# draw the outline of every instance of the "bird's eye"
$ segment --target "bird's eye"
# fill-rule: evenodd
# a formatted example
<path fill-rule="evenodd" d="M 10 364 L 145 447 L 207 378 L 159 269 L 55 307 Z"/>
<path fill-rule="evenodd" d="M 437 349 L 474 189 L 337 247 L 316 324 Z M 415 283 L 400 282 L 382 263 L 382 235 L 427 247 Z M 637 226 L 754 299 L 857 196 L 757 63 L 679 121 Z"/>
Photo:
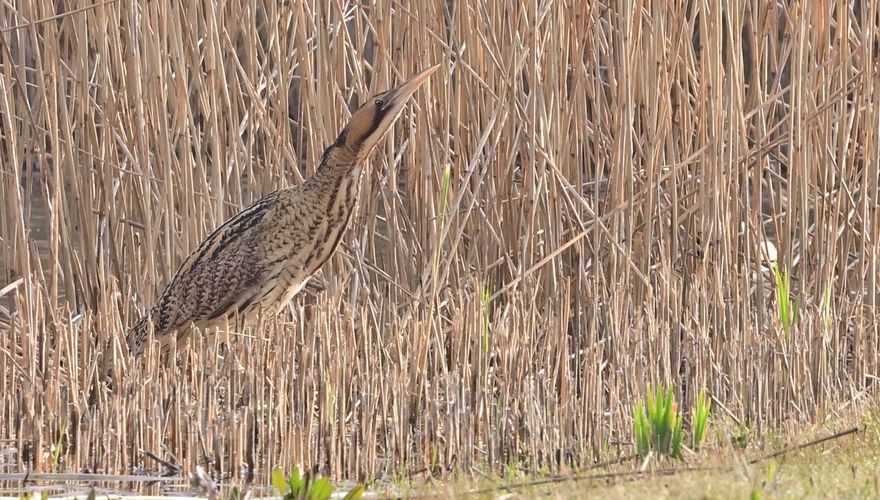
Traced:
<path fill-rule="evenodd" d="M 381 108 L 383 107 L 384 103 L 382 99 L 381 98 L 377 98 L 375 101 L 375 103 L 376 107 Z"/>

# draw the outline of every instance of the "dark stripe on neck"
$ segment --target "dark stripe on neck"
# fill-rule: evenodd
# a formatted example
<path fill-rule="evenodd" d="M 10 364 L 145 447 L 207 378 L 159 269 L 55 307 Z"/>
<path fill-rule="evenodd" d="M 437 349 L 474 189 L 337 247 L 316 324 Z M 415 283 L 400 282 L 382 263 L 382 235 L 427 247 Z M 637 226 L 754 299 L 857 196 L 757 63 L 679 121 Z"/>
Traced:
<path fill-rule="evenodd" d="M 346 127 L 341 131 L 331 147 L 335 146 L 340 147 L 344 145 L 345 145 L 348 135 L 348 128 Z"/>
<path fill-rule="evenodd" d="M 341 131 L 336 140 L 325 149 L 322 155 L 318 168 L 318 172 L 332 170 L 336 169 L 339 166 L 349 162 L 345 161 L 347 147 L 346 144 L 349 133 L 347 127 Z M 333 154 L 335 150 L 336 155 Z"/>

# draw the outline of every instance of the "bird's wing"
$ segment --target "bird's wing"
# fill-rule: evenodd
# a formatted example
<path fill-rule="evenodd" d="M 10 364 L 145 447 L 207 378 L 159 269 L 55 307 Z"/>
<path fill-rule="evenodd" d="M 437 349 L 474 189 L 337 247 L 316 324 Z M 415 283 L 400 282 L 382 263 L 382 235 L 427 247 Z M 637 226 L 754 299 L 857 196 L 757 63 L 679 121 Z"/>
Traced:
<path fill-rule="evenodd" d="M 150 314 L 157 336 L 193 322 L 213 319 L 226 313 L 228 308 L 240 301 L 264 280 L 263 249 L 261 243 L 270 231 L 278 230 L 272 222 L 278 198 L 277 192 L 266 196 L 228 220 L 209 235 L 184 261 L 151 310 Z"/>

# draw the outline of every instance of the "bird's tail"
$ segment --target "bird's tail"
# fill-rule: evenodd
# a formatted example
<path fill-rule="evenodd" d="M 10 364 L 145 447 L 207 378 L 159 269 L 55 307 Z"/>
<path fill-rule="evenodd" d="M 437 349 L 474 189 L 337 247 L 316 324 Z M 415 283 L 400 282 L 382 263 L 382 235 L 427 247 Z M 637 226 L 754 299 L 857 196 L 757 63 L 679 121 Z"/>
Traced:
<path fill-rule="evenodd" d="M 143 316 L 127 331 L 125 336 L 128 349 L 135 359 L 143 352 L 143 346 L 146 341 L 150 325 L 150 316 L 149 313 Z M 114 348 L 112 339 L 105 347 L 100 366 L 99 377 L 103 380 L 112 380 L 118 358 L 113 353 Z"/>

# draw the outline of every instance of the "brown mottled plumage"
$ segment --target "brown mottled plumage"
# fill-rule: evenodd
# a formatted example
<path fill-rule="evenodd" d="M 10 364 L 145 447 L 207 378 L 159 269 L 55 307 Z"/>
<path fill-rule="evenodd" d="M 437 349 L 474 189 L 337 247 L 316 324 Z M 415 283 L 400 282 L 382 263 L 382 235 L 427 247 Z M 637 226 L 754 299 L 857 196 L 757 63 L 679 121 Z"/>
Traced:
<path fill-rule="evenodd" d="M 362 163 L 398 117 L 407 100 L 438 66 L 434 66 L 416 75 L 400 86 L 372 98 L 359 108 L 333 144 L 328 147 L 314 176 L 298 186 L 271 193 L 228 220 L 208 236 L 182 264 L 151 309 L 127 332 L 126 339 L 130 350 L 136 357 L 144 353 L 151 323 L 156 338 L 166 349 L 175 337 L 185 338 L 192 324 L 203 327 L 230 314 L 246 315 L 258 309 L 274 314 L 286 304 L 333 253 L 340 241 L 351 217 L 356 202 Z"/>

